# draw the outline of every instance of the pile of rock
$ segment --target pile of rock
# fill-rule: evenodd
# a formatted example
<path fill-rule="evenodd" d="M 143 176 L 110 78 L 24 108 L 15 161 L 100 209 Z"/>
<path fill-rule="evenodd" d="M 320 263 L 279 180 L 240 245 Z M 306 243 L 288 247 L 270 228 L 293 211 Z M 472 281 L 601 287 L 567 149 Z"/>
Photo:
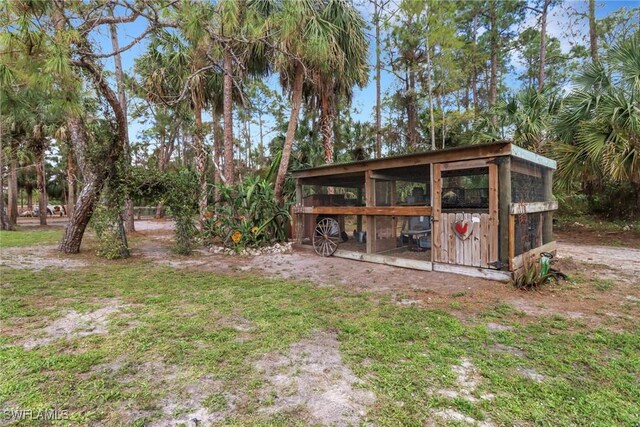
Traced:
<path fill-rule="evenodd" d="M 284 243 L 277 243 L 271 246 L 255 248 L 245 248 L 239 251 L 234 250 L 236 249 L 221 246 L 213 245 L 209 247 L 209 252 L 216 254 L 230 255 L 253 256 L 272 254 L 284 254 L 292 252 L 292 242 L 286 242 Z"/>

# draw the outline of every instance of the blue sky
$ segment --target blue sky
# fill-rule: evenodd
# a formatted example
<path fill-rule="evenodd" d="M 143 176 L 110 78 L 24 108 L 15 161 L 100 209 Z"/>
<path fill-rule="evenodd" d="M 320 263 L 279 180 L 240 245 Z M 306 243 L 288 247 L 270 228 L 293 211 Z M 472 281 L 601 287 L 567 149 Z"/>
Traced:
<path fill-rule="evenodd" d="M 373 112 L 375 105 L 375 83 L 373 66 L 375 59 L 373 32 L 368 31 L 370 42 L 369 56 L 372 69 L 368 85 L 362 89 L 355 89 L 352 107 L 355 111 L 352 114 L 354 119 L 364 121 L 373 120 Z M 567 52 L 570 48 L 572 40 L 565 34 L 567 25 L 569 21 L 569 9 L 572 8 L 582 12 L 586 11 L 587 1 L 565 1 L 563 4 L 553 9 L 548 22 L 548 31 L 550 35 L 560 40 L 563 51 Z M 144 30 L 145 24 L 141 18 L 134 23 L 119 25 L 119 42 L 121 47 L 129 43 Z M 640 6 L 640 1 L 632 1 L 612 1 L 596 2 L 596 13 L 598 18 L 604 17 L 616 10 L 624 7 L 628 8 Z M 132 73 L 133 69 L 134 59 L 142 54 L 146 47 L 146 42 L 142 42 L 121 55 L 125 72 Z M 95 33 L 93 39 L 102 51 L 111 51 L 111 42 L 108 28 L 103 28 L 102 33 Z M 393 90 L 395 83 L 394 76 L 383 70 L 381 80 L 381 85 L 383 93 Z M 142 128 L 139 123 L 130 123 L 130 137 L 132 141 L 136 140 L 137 135 Z M 369 23 L 372 8 L 361 5 L 357 7 Z M 578 25 L 576 29 L 580 37 L 586 37 L 588 33 L 588 28 L 585 21 L 582 25 Z M 521 28 L 536 25 L 535 17 L 529 17 Z M 275 76 L 269 79 L 270 84 L 274 89 L 279 90 L 278 80 Z M 113 59 L 108 59 L 103 63 L 107 69 L 113 70 Z M 512 86 L 518 83 L 514 76 L 507 76 L 506 80 Z M 257 126 L 251 130 L 252 135 L 257 135 Z"/>

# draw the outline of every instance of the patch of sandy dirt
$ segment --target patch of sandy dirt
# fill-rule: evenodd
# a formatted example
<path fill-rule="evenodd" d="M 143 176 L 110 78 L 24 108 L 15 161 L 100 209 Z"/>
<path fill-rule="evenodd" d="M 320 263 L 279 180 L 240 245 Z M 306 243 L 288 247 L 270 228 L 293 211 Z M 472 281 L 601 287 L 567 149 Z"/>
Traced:
<path fill-rule="evenodd" d="M 640 230 L 618 231 L 600 231 L 590 230 L 584 227 L 565 227 L 561 229 L 554 230 L 554 237 L 558 241 L 573 245 L 603 246 L 623 248 L 623 247 L 640 249 Z"/>
<path fill-rule="evenodd" d="M 490 350 L 501 353 L 506 353 L 516 357 L 524 357 L 527 355 L 524 351 L 514 347 L 501 344 L 497 343 L 492 346 Z"/>
<path fill-rule="evenodd" d="M 207 426 L 220 422 L 228 416 L 232 415 L 240 399 L 231 393 L 224 391 L 223 382 L 209 375 L 193 378 L 188 372 L 181 370 L 178 366 L 166 364 L 162 361 L 149 361 L 141 364 L 133 363 L 125 364 L 120 359 L 112 362 L 95 366 L 88 375 L 97 374 L 107 375 L 115 378 L 119 382 L 125 384 L 148 384 L 153 389 L 166 391 L 164 397 L 152 408 L 141 410 L 132 406 L 128 401 L 120 402 L 118 406 L 109 412 L 108 418 L 104 421 L 104 425 L 119 424 L 123 423 L 128 425 L 145 418 L 152 419 L 145 426 L 155 427 L 194 426 Z M 214 403 L 206 403 L 212 400 L 212 396 L 216 398 Z"/>
<path fill-rule="evenodd" d="M 456 389 L 441 389 L 436 391 L 436 393 L 449 399 L 463 399 L 473 403 L 483 400 L 488 401 L 493 400 L 494 396 L 489 393 L 476 397 L 478 387 L 482 381 L 482 377 L 479 371 L 469 358 L 462 358 L 459 364 L 452 367 L 453 372 L 456 374 Z M 431 414 L 432 418 L 426 424 L 432 426 L 441 425 L 437 421 L 461 423 L 471 425 L 487 427 L 495 426 L 490 420 L 482 421 L 477 420 L 451 408 L 434 410 Z"/>
<path fill-rule="evenodd" d="M 360 425 L 365 419 L 367 408 L 375 403 L 375 395 L 361 387 L 361 382 L 343 362 L 339 350 L 339 343 L 334 333 L 324 332 L 317 332 L 310 338 L 292 345 L 287 354 L 267 354 L 255 365 L 272 386 L 264 390 L 265 397 L 275 393 L 275 398 L 271 406 L 264 407 L 260 410 L 267 413 L 286 413 L 302 410 L 307 418 L 304 423 L 339 426 Z"/>
<path fill-rule="evenodd" d="M 443 421 L 448 424 L 453 423 L 467 425 L 478 427 L 495 427 L 495 424 L 490 421 L 479 421 L 456 410 L 455 409 L 448 408 L 431 412 L 434 419 L 429 420 L 426 424 L 426 426 L 431 427 L 441 426 Z M 436 422 L 436 418 L 439 422 Z"/>
<path fill-rule="evenodd" d="M 541 383 L 545 380 L 545 376 L 539 373 L 535 370 L 531 368 L 525 368 L 521 367 L 517 369 L 520 374 L 526 378 L 536 382 Z"/>
<path fill-rule="evenodd" d="M 481 375 L 469 358 L 463 358 L 459 364 L 452 367 L 453 372 L 457 375 L 456 381 L 457 385 L 456 389 L 442 389 L 437 391 L 438 394 L 451 399 L 461 398 L 469 401 L 470 402 L 476 402 L 479 400 L 474 395 L 478 386 L 482 379 Z M 488 394 L 480 396 L 481 400 L 493 400 L 493 395 Z"/>
<path fill-rule="evenodd" d="M 23 344 L 25 349 L 31 349 L 38 346 L 47 344 L 60 339 L 70 339 L 97 334 L 104 334 L 108 333 L 108 322 L 110 317 L 126 306 L 115 300 L 107 305 L 91 312 L 81 314 L 73 310 L 68 311 L 64 316 L 55 320 L 39 331 L 34 331 L 31 335 Z"/>
<path fill-rule="evenodd" d="M 53 245 L 44 245 L 36 248 L 32 247 L 15 247 L 3 248 L 0 258 L 0 266 L 4 266 L 16 269 L 22 269 L 40 271 L 46 268 L 50 267 L 68 269 L 75 269 L 85 267 L 89 264 L 84 259 L 71 258 L 62 254 L 57 251 L 57 246 Z"/>
<path fill-rule="evenodd" d="M 571 258 L 585 264 L 584 267 L 589 268 L 592 264 L 591 272 L 602 278 L 608 279 L 619 280 L 631 283 L 640 283 L 640 249 L 636 249 L 627 247 L 614 247 L 572 244 L 565 242 L 558 242 L 558 249 L 559 258 Z"/>

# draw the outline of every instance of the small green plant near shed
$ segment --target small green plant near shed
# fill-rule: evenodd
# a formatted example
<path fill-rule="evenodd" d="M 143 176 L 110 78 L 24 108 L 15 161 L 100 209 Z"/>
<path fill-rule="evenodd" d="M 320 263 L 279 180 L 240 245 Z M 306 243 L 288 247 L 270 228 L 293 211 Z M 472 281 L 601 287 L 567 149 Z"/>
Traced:
<path fill-rule="evenodd" d="M 241 184 L 228 186 L 224 185 L 219 186 L 219 199 L 216 204 L 211 218 L 205 219 L 204 232 L 204 238 L 212 242 L 217 242 L 239 251 L 247 247 L 259 247 L 269 245 L 286 240 L 286 225 L 290 221 L 290 216 L 287 206 L 282 207 L 275 200 L 275 195 L 272 183 L 268 179 L 259 177 L 248 177 Z"/>

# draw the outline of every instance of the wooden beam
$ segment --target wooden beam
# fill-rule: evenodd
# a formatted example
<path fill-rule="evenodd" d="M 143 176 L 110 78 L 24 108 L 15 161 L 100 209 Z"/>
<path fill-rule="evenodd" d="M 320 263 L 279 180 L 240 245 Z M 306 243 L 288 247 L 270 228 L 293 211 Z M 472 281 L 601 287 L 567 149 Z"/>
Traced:
<path fill-rule="evenodd" d="M 298 213 L 309 214 L 344 215 L 360 215 L 383 216 L 432 216 L 432 206 L 322 206 L 302 207 L 298 206 L 293 210 Z"/>
<path fill-rule="evenodd" d="M 484 159 L 476 159 L 463 161 L 459 161 L 441 164 L 441 171 L 449 171 L 458 170 L 471 169 L 485 167 L 492 161 L 495 159 L 493 158 L 486 158 Z"/>
<path fill-rule="evenodd" d="M 524 260 L 528 258 L 537 261 L 539 255 L 543 252 L 555 253 L 557 250 L 557 245 L 555 241 L 552 241 L 548 243 L 517 256 L 510 260 L 509 266 L 511 271 L 515 271 L 518 270 L 524 266 Z"/>
<path fill-rule="evenodd" d="M 498 248 L 499 260 L 506 269 L 509 263 L 509 217 L 511 201 L 511 169 L 510 171 L 511 159 L 508 157 L 502 157 L 498 166 Z"/>
<path fill-rule="evenodd" d="M 376 172 L 372 172 L 371 175 L 372 178 L 377 180 L 390 181 L 394 181 L 398 179 L 398 177 L 390 175 L 378 173 Z"/>
<path fill-rule="evenodd" d="M 296 213 L 291 215 L 293 224 L 292 223 L 292 228 L 294 235 L 295 240 L 299 245 L 302 241 L 303 235 L 304 234 L 303 229 L 304 222 L 303 219 L 303 215 Z M 296 199 L 296 204 L 292 208 L 292 212 L 296 212 L 295 211 L 296 206 L 302 207 L 303 203 L 303 190 L 301 181 L 298 179 L 296 179 L 296 187 L 295 191 Z"/>
<path fill-rule="evenodd" d="M 431 201 L 433 213 L 432 218 L 432 261 L 440 261 L 442 256 L 442 219 L 441 202 L 442 192 L 441 169 L 441 164 L 433 164 L 431 167 Z"/>
<path fill-rule="evenodd" d="M 488 158 L 500 156 L 506 156 L 511 154 L 511 144 L 503 142 L 489 144 L 465 146 L 456 148 L 432 151 L 365 161 L 341 164 L 335 164 L 308 169 L 295 171 L 291 172 L 295 178 L 303 178 L 334 175 L 357 172 L 362 172 L 368 170 L 376 170 L 447 162 Z"/>
<path fill-rule="evenodd" d="M 558 206 L 558 202 L 553 199 L 553 188 L 552 190 L 553 183 L 552 174 L 553 174 L 552 170 L 546 169 L 543 172 L 543 179 L 544 197 L 547 202 L 552 204 L 556 207 L 552 210 L 557 210 Z M 553 241 L 553 213 L 550 209 L 543 213 L 542 221 L 543 219 L 542 242 L 543 244 Z"/>
<path fill-rule="evenodd" d="M 558 209 L 558 202 L 554 200 L 552 201 L 541 202 L 519 203 L 510 203 L 509 213 L 512 215 L 525 214 L 543 212 L 553 211 Z"/>
<path fill-rule="evenodd" d="M 491 263 L 499 260 L 498 245 L 499 206 L 499 176 L 498 166 L 495 164 L 489 164 L 489 214 L 488 223 L 489 227 L 487 235 L 488 263 Z"/>
<path fill-rule="evenodd" d="M 509 258 L 510 260 L 514 258 L 515 256 L 515 216 L 513 215 L 509 215 Z"/>
<path fill-rule="evenodd" d="M 549 168 L 555 170 L 557 167 L 557 162 L 554 160 L 545 157 L 512 144 L 511 145 L 511 155 L 520 159 Z"/>
<path fill-rule="evenodd" d="M 512 272 L 475 267 L 433 262 L 433 271 L 457 274 L 474 277 L 503 282 L 509 282 L 512 277 Z"/>
<path fill-rule="evenodd" d="M 359 252 L 342 250 L 338 249 L 333 256 L 341 258 L 356 260 L 381 264 L 424 271 L 432 271 L 432 262 L 391 256 L 378 254 L 368 254 Z"/>
<path fill-rule="evenodd" d="M 367 215 L 366 234 L 366 251 L 369 255 L 375 252 L 376 229 L 375 226 L 375 217 L 371 215 Z M 365 197 L 366 207 L 375 207 L 375 181 L 372 177 L 372 171 L 368 169 L 365 173 Z"/>
<path fill-rule="evenodd" d="M 356 226 L 357 232 L 361 232 L 362 230 L 362 223 L 363 223 L 362 219 L 362 215 L 357 215 L 357 221 L 356 219 L 357 224 Z M 362 205 L 363 195 L 363 191 L 360 187 L 357 190 L 357 201 L 358 205 Z"/>

